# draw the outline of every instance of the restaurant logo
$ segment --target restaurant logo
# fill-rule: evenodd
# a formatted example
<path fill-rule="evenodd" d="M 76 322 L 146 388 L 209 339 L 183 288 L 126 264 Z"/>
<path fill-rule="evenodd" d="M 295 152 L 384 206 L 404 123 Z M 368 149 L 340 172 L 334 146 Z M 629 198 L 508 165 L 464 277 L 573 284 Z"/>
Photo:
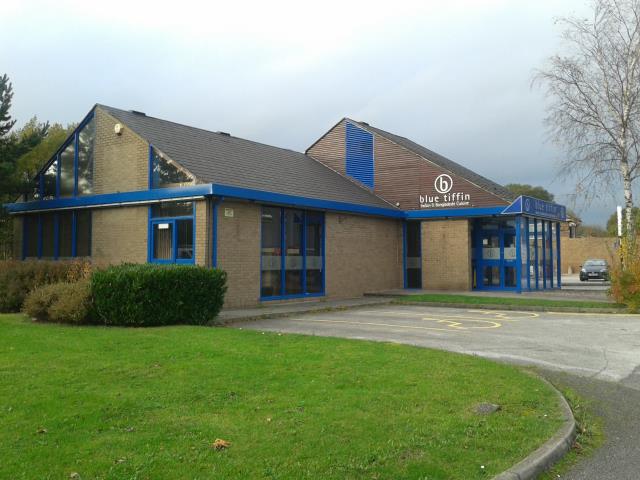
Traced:
<path fill-rule="evenodd" d="M 453 186 L 453 180 L 451 176 L 447 174 L 442 174 L 434 179 L 434 188 L 439 195 L 419 195 L 420 208 L 426 209 L 431 208 L 440 208 L 467 207 L 471 206 L 470 194 L 462 192 L 452 192 Z"/>
<path fill-rule="evenodd" d="M 434 186 L 437 192 L 441 194 L 446 194 L 452 189 L 453 185 L 453 180 L 449 175 L 445 174 L 441 174 L 436 178 L 434 182 Z"/>

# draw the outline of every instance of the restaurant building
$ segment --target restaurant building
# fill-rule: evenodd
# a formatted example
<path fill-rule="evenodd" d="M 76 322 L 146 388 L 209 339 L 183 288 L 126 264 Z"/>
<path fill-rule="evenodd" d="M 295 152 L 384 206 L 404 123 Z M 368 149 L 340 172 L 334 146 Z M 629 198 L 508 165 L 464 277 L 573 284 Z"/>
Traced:
<path fill-rule="evenodd" d="M 220 268 L 228 272 L 227 307 L 251 306 L 268 301 L 319 297 L 340 298 L 393 289 L 466 290 L 511 290 L 517 292 L 561 287 L 560 225 L 566 218 L 565 207 L 530 197 L 516 197 L 498 184 L 410 140 L 345 117 L 302 153 L 151 117 L 143 113 L 96 105 L 35 178 L 31 192 L 7 207 L 15 217 L 15 257 L 26 260 L 86 257 L 96 264 L 134 263 L 191 264 Z"/>

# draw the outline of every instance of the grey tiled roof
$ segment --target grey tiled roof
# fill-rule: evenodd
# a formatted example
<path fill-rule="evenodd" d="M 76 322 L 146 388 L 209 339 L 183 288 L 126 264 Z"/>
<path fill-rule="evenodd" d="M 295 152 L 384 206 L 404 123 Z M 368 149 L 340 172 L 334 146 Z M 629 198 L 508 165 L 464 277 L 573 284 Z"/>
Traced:
<path fill-rule="evenodd" d="M 146 115 L 102 105 L 97 106 L 126 125 L 143 138 L 193 174 L 200 182 L 211 183 L 324 200 L 350 203 L 373 207 L 395 209 L 392 205 L 334 171 L 302 153 L 272 146 L 151 117 Z"/>
<path fill-rule="evenodd" d="M 382 136 L 408 150 L 428 160 L 446 170 L 469 181 L 481 188 L 507 201 L 512 202 L 518 197 L 504 187 L 476 173 L 461 165 L 406 138 L 371 126 L 363 122 L 355 121 L 348 119 L 365 129 Z"/>

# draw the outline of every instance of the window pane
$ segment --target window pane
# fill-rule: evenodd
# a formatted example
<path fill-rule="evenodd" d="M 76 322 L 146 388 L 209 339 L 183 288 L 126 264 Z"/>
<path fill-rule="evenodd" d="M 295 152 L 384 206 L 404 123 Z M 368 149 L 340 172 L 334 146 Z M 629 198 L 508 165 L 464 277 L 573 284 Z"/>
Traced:
<path fill-rule="evenodd" d="M 72 212 L 66 211 L 68 212 L 62 212 L 58 214 L 58 220 L 59 224 L 58 228 L 59 240 L 59 257 L 63 258 L 72 256 L 72 236 L 73 216 Z"/>
<path fill-rule="evenodd" d="M 79 133 L 78 140 L 78 195 L 90 195 L 93 191 L 93 172 L 94 154 L 95 132 L 95 116 L 85 125 Z"/>
<path fill-rule="evenodd" d="M 406 255 L 407 281 L 407 288 L 420 288 L 421 284 L 421 246 L 420 242 L 421 237 L 420 232 L 421 226 L 421 222 L 408 222 L 406 229 L 406 244 L 407 251 Z"/>
<path fill-rule="evenodd" d="M 178 237 L 177 242 L 177 259 L 193 259 L 193 220 L 178 220 L 176 223 Z"/>
<path fill-rule="evenodd" d="M 153 152 L 153 187 L 157 188 L 178 187 L 193 183 L 193 179 L 189 175 L 168 159 L 163 157 L 161 153 L 154 149 Z"/>
<path fill-rule="evenodd" d="M 496 233 L 482 238 L 482 258 L 486 260 L 500 260 L 500 236 Z"/>
<path fill-rule="evenodd" d="M 515 260 L 517 256 L 516 247 L 516 237 L 515 233 L 504 233 L 504 260 Z"/>
<path fill-rule="evenodd" d="M 91 212 L 87 210 L 80 210 L 76 212 L 76 257 L 87 257 L 91 255 Z"/>
<path fill-rule="evenodd" d="M 26 243 L 26 247 L 25 258 L 34 258 L 38 256 L 38 245 L 39 229 L 38 227 L 39 219 L 38 215 L 28 215 L 24 217 L 24 221 L 27 222 L 25 231 L 27 236 Z"/>
<path fill-rule="evenodd" d="M 485 266 L 483 269 L 483 285 L 491 287 L 500 287 L 500 271 L 499 267 L 495 266 Z"/>
<path fill-rule="evenodd" d="M 73 141 L 61 152 L 60 157 L 60 197 L 68 197 L 73 196 L 74 190 L 74 152 L 75 150 Z"/>
<path fill-rule="evenodd" d="M 517 285 L 517 272 L 516 267 L 512 267 L 508 266 L 504 268 L 505 276 L 504 284 L 505 282 L 505 287 L 516 287 Z"/>
<path fill-rule="evenodd" d="M 26 195 L 26 201 L 32 201 L 40 199 L 40 174 L 33 179 L 29 183 L 28 189 Z"/>
<path fill-rule="evenodd" d="M 184 216 L 189 216 L 193 215 L 193 202 L 166 202 L 158 204 L 152 206 L 152 218 L 164 218 Z"/>
<path fill-rule="evenodd" d="M 261 226 L 261 296 L 265 297 L 281 295 L 281 212 L 280 208 L 263 207 L 262 211 Z"/>
<path fill-rule="evenodd" d="M 532 289 L 537 288 L 536 279 L 536 257 L 537 247 L 535 231 L 535 220 L 528 219 L 529 225 L 529 265 L 530 285 Z"/>
<path fill-rule="evenodd" d="M 172 239 L 173 227 L 172 223 L 157 223 L 153 225 L 153 244 L 154 248 L 153 254 L 153 258 L 159 260 L 172 260 Z"/>
<path fill-rule="evenodd" d="M 323 227 L 323 214 L 307 214 L 306 251 L 306 283 L 307 293 L 322 293 L 322 264 L 323 254 L 322 249 Z"/>
<path fill-rule="evenodd" d="M 302 293 L 302 273 L 303 261 L 302 242 L 303 220 L 303 212 L 296 210 L 285 210 L 285 237 L 286 241 L 285 264 L 285 294 L 298 294 Z"/>
<path fill-rule="evenodd" d="M 42 214 L 42 258 L 54 258 L 54 247 L 55 227 L 55 223 L 54 214 Z"/>
<path fill-rule="evenodd" d="M 57 170 L 57 160 L 51 164 L 45 172 L 43 176 L 43 200 L 51 199 L 55 198 L 56 194 Z"/>

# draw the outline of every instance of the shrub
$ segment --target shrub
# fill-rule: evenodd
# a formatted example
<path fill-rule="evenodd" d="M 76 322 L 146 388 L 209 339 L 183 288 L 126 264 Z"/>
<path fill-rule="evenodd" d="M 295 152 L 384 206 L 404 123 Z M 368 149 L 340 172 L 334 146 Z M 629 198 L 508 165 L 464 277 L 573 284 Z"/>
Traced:
<path fill-rule="evenodd" d="M 610 292 L 616 302 L 625 304 L 631 312 L 640 312 L 640 245 L 637 240 L 636 242 L 622 246 L 624 258 L 626 258 L 626 264 L 624 269 L 619 265 L 614 266 L 611 272 L 611 287 Z"/>
<path fill-rule="evenodd" d="M 83 278 L 87 278 L 91 270 L 90 264 L 85 261 L 37 261 L 8 261 L 0 262 L 0 312 L 17 312 L 21 310 L 25 298 L 30 291 L 39 286 L 66 281 L 76 281 Z"/>
<path fill-rule="evenodd" d="M 125 264 L 94 272 L 91 281 L 91 289 L 96 314 L 100 321 L 108 325 L 135 326 L 153 326 L 177 324 L 206 324 L 214 320 L 222 307 L 226 290 L 226 273 L 220 270 L 212 269 L 196 266 L 166 266 L 146 264 L 136 265 Z"/>
<path fill-rule="evenodd" d="M 84 279 L 77 282 L 60 282 L 39 286 L 32 290 L 26 297 L 24 302 L 23 311 L 36 320 L 61 323 L 72 323 L 77 324 L 90 323 L 92 318 L 91 313 L 92 307 L 90 285 L 89 280 Z"/>

